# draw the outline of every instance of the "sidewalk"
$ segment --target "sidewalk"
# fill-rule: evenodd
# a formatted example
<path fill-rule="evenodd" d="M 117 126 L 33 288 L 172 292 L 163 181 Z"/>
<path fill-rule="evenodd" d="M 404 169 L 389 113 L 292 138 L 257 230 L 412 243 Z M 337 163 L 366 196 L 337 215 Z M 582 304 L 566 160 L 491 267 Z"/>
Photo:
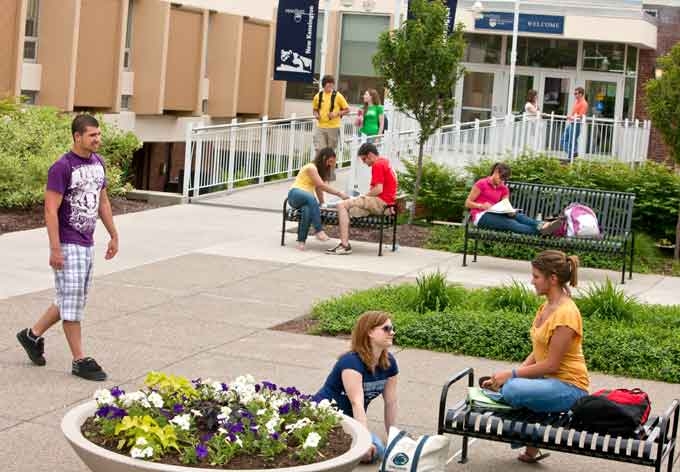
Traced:
<path fill-rule="evenodd" d="M 355 243 L 355 253 L 345 257 L 326 256 L 321 250 L 329 245 L 311 240 L 307 252 L 294 250 L 294 235 L 287 235 L 287 247 L 279 247 L 280 215 L 268 212 L 240 210 L 213 205 L 182 205 L 115 217 L 121 237 L 121 253 L 112 261 L 102 260 L 107 238 L 103 227 L 98 228 L 95 278 L 83 328 L 87 352 L 98 359 L 111 376 L 105 386 L 119 385 L 129 389 L 138 386 L 150 369 L 193 377 L 227 379 L 245 373 L 312 392 L 320 386 L 337 356 L 346 349 L 348 341 L 274 331 L 268 328 L 307 313 L 314 302 L 352 290 L 413 280 L 414 276 L 440 268 L 450 280 L 472 287 L 496 285 L 514 279 L 528 282 L 528 263 L 487 258 L 462 269 L 460 255 L 405 247 L 377 258 L 375 244 Z M 0 250 L 4 257 L 0 272 L 0 325 L 5 334 L 0 341 L 0 467 L 4 472 L 53 471 L 82 472 L 86 470 L 62 437 L 58 422 L 69 407 L 88 399 L 101 384 L 86 382 L 69 375 L 70 355 L 59 328 L 46 335 L 47 367 L 33 367 L 14 338 L 15 332 L 33 322 L 52 300 L 52 277 L 48 265 L 45 229 L 1 235 Z M 416 434 L 434 432 L 440 388 L 448 375 L 471 365 L 478 375 L 509 366 L 501 362 L 396 347 L 395 352 L 400 368 L 399 392 L 400 400 L 399 425 Z M 449 471 L 527 471 L 505 445 L 476 441 L 471 448 L 471 461 L 464 466 L 453 463 Z M 680 279 L 637 274 L 624 287 L 627 292 L 654 303 L 676 302 Z M 594 373 L 593 387 L 636 385 L 650 393 L 655 411 L 660 412 L 678 393 L 678 385 L 625 379 Z M 557 471 L 635 471 L 643 468 L 556 453 L 540 466 Z M 585 269 L 583 276 L 586 285 L 617 273 Z M 378 399 L 369 411 L 372 429 L 380 432 L 381 406 Z M 363 466 L 362 472 L 376 469 Z M 460 443 L 454 438 L 454 451 Z"/>

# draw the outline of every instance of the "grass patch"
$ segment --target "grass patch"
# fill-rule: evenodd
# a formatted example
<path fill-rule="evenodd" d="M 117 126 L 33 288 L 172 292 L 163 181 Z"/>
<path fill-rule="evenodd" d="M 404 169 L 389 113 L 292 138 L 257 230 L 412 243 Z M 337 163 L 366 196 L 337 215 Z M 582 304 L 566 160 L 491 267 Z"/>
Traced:
<path fill-rule="evenodd" d="M 312 316 L 319 321 L 315 331 L 319 334 L 349 334 L 357 317 L 366 310 L 384 310 L 393 314 L 393 321 L 397 329 L 396 343 L 403 346 L 517 362 L 522 361 L 531 351 L 529 329 L 541 299 L 518 282 L 506 286 L 471 290 L 455 285 L 445 287 L 448 304 L 444 309 L 425 310 L 418 286 L 414 284 L 381 287 L 353 293 L 319 303 L 313 308 Z M 582 311 L 584 322 L 584 353 L 590 370 L 609 374 L 680 383 L 680 305 L 668 306 L 643 304 L 625 295 L 613 285 L 605 285 L 594 288 L 575 300 Z"/>

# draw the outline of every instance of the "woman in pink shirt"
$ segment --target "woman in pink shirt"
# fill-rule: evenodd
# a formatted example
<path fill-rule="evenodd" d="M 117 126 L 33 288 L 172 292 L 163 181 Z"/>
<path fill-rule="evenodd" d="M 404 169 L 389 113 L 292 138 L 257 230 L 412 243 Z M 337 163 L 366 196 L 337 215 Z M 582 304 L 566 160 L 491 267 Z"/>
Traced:
<path fill-rule="evenodd" d="M 511 173 L 510 167 L 503 163 L 495 163 L 492 167 L 490 175 L 477 181 L 473 186 L 465 203 L 466 208 L 470 209 L 470 215 L 474 224 L 482 228 L 502 230 L 526 234 L 541 234 L 548 235 L 561 226 L 561 221 L 557 220 L 553 222 L 543 223 L 537 221 L 520 212 L 510 213 L 493 213 L 486 211 L 491 207 L 505 198 L 509 198 L 509 190 L 505 184 Z"/>

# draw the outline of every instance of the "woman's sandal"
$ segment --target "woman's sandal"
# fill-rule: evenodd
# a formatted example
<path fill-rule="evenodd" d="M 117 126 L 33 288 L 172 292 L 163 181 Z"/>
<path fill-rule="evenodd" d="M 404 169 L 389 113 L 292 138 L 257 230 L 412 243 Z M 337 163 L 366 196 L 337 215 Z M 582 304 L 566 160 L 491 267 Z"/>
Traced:
<path fill-rule="evenodd" d="M 498 392 L 500 389 L 494 386 L 484 386 L 485 382 L 492 379 L 492 377 L 490 376 L 483 376 L 478 379 L 478 384 L 480 388 L 493 391 L 494 392 Z"/>
<path fill-rule="evenodd" d="M 521 453 L 517 458 L 521 462 L 533 464 L 538 462 L 550 456 L 550 453 L 544 453 L 539 450 L 535 456 L 531 456 L 525 453 Z"/>

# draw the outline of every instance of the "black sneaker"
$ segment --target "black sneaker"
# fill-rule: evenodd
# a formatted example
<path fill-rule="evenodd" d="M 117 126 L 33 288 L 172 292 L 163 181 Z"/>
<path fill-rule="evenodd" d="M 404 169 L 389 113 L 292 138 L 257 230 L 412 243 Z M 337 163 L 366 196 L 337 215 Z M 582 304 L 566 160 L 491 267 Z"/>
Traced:
<path fill-rule="evenodd" d="M 351 245 L 343 246 L 341 242 L 340 244 L 339 244 L 335 247 L 331 249 L 326 249 L 326 254 L 339 255 L 348 255 L 352 253 L 352 250 Z"/>
<path fill-rule="evenodd" d="M 46 364 L 46 360 L 44 356 L 44 337 L 33 337 L 29 327 L 17 333 L 16 337 L 26 352 L 31 361 L 36 365 L 43 366 Z"/>
<path fill-rule="evenodd" d="M 72 362 L 72 374 L 87 380 L 98 381 L 106 381 L 107 375 L 94 359 L 90 357 L 86 357 Z"/>

